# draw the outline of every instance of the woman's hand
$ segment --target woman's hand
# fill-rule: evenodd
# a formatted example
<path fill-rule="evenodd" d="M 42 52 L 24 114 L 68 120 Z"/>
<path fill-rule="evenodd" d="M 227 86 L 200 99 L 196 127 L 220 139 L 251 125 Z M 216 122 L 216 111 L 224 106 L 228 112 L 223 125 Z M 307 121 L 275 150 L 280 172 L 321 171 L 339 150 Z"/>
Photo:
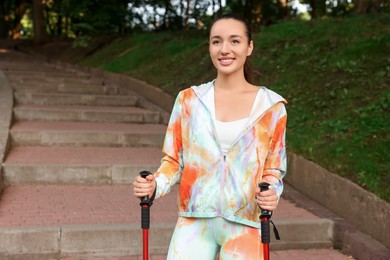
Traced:
<path fill-rule="evenodd" d="M 260 188 L 257 188 L 255 192 L 256 192 L 256 196 L 255 200 L 257 204 L 261 209 L 270 211 L 274 211 L 276 208 L 278 204 L 278 197 L 275 190 L 270 189 L 265 191 L 260 192 Z"/>
<path fill-rule="evenodd" d="M 146 196 L 150 196 L 148 197 L 151 198 L 156 188 L 156 182 L 155 178 L 153 174 L 149 174 L 146 178 L 142 178 L 141 176 L 137 176 L 135 179 L 133 183 L 133 192 L 136 197 L 141 198 Z"/>

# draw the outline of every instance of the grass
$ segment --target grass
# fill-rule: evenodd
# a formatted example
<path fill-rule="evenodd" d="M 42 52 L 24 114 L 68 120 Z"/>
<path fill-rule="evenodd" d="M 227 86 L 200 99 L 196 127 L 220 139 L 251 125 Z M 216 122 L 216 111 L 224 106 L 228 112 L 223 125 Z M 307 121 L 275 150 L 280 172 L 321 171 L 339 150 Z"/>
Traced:
<path fill-rule="evenodd" d="M 390 26 L 390 14 L 378 14 L 373 15 L 326 19 L 313 22 L 295 21 L 281 22 L 265 28 L 261 28 L 261 32 L 254 35 L 255 47 L 251 60 L 257 75 L 257 83 L 268 87 L 283 95 L 288 101 L 288 131 L 287 142 L 290 150 L 312 160 L 333 172 L 349 179 L 390 202 L 389 146 L 390 120 Z M 188 31 L 184 32 L 144 33 L 116 39 L 110 44 L 79 62 L 84 65 L 133 76 L 148 82 L 175 96 L 181 89 L 210 80 L 216 76 L 208 54 L 207 36 L 205 32 Z"/>
<path fill-rule="evenodd" d="M 263 75 L 273 74 L 276 76 L 264 77 L 269 79 L 268 85 L 280 92 L 290 101 L 289 107 L 288 142 L 292 150 L 336 173 L 353 181 L 388 201 L 390 183 L 388 158 L 390 125 L 389 109 L 390 97 L 389 87 L 390 79 L 390 30 L 380 26 L 389 22 L 389 15 L 325 20 L 314 23 L 292 22 L 278 25 L 278 29 L 268 28 L 259 39 L 263 52 L 260 56 L 256 67 L 263 68 Z M 261 42 L 261 37 L 269 40 Z"/>

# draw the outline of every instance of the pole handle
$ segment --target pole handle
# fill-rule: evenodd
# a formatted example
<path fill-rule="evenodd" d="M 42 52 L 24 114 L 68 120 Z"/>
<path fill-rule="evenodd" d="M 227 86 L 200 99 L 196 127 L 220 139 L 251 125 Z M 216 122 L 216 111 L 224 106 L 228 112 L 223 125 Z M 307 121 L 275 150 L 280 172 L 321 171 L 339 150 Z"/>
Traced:
<path fill-rule="evenodd" d="M 272 214 L 272 211 L 264 210 L 260 208 L 261 212 L 261 214 L 260 219 L 267 218 L 267 220 L 271 218 Z M 262 182 L 258 184 L 258 186 L 260 189 L 260 191 L 265 191 L 269 190 L 269 188 L 270 184 L 266 182 Z"/>
<path fill-rule="evenodd" d="M 275 235 L 276 240 L 280 240 L 279 232 L 278 231 L 275 225 L 271 219 L 270 221 L 270 219 L 272 215 L 272 211 L 264 210 L 261 209 L 261 213 L 260 218 L 261 222 L 262 242 L 263 244 L 267 244 L 270 243 L 270 232 L 271 234 L 270 222 L 273 226 L 273 231 Z M 265 191 L 270 189 L 269 188 L 270 184 L 265 182 L 263 182 L 258 184 L 259 187 L 261 191 Z"/>
<path fill-rule="evenodd" d="M 265 191 L 270 189 L 269 188 L 270 184 L 266 182 L 262 182 L 258 184 L 259 187 L 261 191 Z"/>
<path fill-rule="evenodd" d="M 147 171 L 142 171 L 139 173 L 142 178 L 146 178 L 147 176 L 151 174 L 151 172 Z M 141 200 L 141 206 L 146 203 L 149 203 L 149 196 L 144 196 L 146 197 L 142 197 Z"/>
<path fill-rule="evenodd" d="M 144 229 L 149 229 L 150 225 L 150 208 L 151 204 L 149 198 L 149 196 L 146 196 L 141 198 L 140 206 L 142 207 L 141 210 L 141 228 Z M 142 178 L 146 178 L 147 176 L 151 174 L 151 172 L 147 171 L 142 171 L 139 173 Z"/>

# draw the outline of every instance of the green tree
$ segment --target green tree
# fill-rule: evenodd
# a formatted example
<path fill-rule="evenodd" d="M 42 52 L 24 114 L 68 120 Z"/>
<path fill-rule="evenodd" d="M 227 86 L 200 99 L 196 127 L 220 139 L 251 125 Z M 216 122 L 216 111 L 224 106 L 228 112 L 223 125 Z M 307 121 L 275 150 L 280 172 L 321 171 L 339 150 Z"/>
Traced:
<path fill-rule="evenodd" d="M 258 30 L 260 25 L 268 25 L 280 19 L 286 19 L 290 14 L 290 10 L 288 4 L 288 0 L 243 0 L 245 1 L 237 0 L 229 0 L 227 2 L 226 11 L 233 11 L 241 14 L 248 19 L 254 31 Z"/>
<path fill-rule="evenodd" d="M 21 21 L 27 10 L 30 5 L 24 0 L 2 0 L 0 3 L 0 37 L 5 38 L 16 39 L 21 37 L 21 32 L 22 28 Z"/>

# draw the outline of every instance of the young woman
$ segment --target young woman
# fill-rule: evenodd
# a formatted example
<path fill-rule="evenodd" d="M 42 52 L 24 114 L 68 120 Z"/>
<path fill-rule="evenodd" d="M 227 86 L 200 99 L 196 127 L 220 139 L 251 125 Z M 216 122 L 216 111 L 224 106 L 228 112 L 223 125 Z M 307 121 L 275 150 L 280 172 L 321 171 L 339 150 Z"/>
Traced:
<path fill-rule="evenodd" d="M 162 197 L 170 191 L 171 186 L 180 180 L 179 199 L 178 204 L 179 218 L 169 248 L 168 259 L 214 259 L 218 251 L 221 259 L 262 259 L 261 237 L 259 217 L 260 213 L 259 206 L 263 209 L 273 211 L 276 207 L 283 188 L 282 179 L 286 171 L 286 157 L 285 132 L 287 115 L 282 97 L 264 87 L 255 86 L 250 83 L 248 59 L 254 49 L 249 25 L 241 17 L 234 15 L 225 15 L 215 20 L 211 28 L 209 38 L 209 51 L 211 59 L 217 71 L 217 78 L 211 82 L 183 90 L 178 95 L 173 108 L 163 147 L 164 158 L 157 172 L 144 179 L 138 176 L 134 182 L 134 195 L 138 197 L 149 196 Z M 270 190 L 261 192 L 258 187 L 259 182 L 271 183 Z"/>

